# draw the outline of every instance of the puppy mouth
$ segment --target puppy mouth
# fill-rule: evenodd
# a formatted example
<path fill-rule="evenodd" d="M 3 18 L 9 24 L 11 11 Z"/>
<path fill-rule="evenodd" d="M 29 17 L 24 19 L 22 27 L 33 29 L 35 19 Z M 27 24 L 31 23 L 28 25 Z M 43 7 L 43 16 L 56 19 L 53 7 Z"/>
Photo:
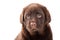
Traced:
<path fill-rule="evenodd" d="M 32 31 L 37 32 L 37 29 L 32 29 Z"/>
<path fill-rule="evenodd" d="M 35 32 L 37 31 L 37 26 L 35 22 L 31 22 L 30 25 L 32 29 L 31 30 Z"/>

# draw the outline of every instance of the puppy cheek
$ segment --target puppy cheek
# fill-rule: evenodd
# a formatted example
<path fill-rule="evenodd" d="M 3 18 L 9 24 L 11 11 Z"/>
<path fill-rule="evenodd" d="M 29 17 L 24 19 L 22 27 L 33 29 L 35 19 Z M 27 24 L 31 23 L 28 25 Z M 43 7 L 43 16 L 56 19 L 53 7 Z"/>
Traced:
<path fill-rule="evenodd" d="M 38 30 L 39 34 L 43 34 L 44 30 L 44 27 L 39 27 Z"/>
<path fill-rule="evenodd" d="M 25 22 L 25 26 L 28 27 L 29 25 L 29 21 L 26 20 Z"/>
<path fill-rule="evenodd" d="M 31 28 L 28 20 L 25 24 L 26 24 L 26 29 L 28 30 L 32 29 Z"/>

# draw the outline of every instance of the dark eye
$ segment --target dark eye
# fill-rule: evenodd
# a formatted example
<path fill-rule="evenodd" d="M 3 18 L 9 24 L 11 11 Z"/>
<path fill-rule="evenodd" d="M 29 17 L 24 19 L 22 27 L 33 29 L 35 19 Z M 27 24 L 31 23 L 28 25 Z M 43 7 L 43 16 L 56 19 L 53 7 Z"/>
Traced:
<path fill-rule="evenodd" d="M 39 14 L 38 13 L 37 18 L 41 18 L 43 16 Z"/>
<path fill-rule="evenodd" d="M 25 17 L 28 19 L 30 19 L 30 16 Z"/>

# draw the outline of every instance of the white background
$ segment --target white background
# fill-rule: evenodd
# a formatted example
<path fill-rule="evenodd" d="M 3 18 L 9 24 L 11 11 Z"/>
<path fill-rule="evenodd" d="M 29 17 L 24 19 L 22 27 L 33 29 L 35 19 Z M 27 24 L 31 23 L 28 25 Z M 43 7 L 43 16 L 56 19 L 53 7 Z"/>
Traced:
<path fill-rule="evenodd" d="M 21 26 L 22 27 L 20 22 L 20 18 L 19 20 L 20 16 L 21 12 L 22 13 L 23 8 L 31 3 L 39 3 L 47 7 L 51 15 L 51 22 L 50 23 L 53 34 L 53 39 L 56 40 L 60 40 L 60 24 L 59 26 L 60 22 L 60 1 L 58 0 L 0 0 L 0 40 L 14 40 L 18 34 L 21 30 Z"/>

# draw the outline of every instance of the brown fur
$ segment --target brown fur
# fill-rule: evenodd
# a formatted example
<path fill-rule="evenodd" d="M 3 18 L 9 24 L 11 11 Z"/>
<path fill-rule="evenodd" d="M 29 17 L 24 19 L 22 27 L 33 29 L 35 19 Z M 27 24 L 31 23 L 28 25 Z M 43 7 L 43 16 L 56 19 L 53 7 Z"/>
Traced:
<path fill-rule="evenodd" d="M 18 34 L 17 38 L 15 40 L 54 40 L 52 39 L 52 32 L 51 32 L 51 29 L 49 23 L 51 21 L 50 13 L 48 12 L 47 8 L 44 6 L 36 3 L 33 3 L 27 6 L 27 7 L 25 7 L 20 17 L 20 21 L 22 23 L 22 31 Z M 42 27 L 42 28 L 37 28 L 37 27 L 35 28 L 35 27 L 32 27 L 34 29 L 35 28 L 36 29 L 36 28 L 39 29 L 37 34 L 33 34 L 30 29 L 28 28 L 29 25 L 28 24 L 27 21 L 32 21 L 32 19 L 26 20 L 26 18 L 25 17 L 28 17 L 24 15 L 27 14 L 30 12 L 30 14 L 32 14 L 33 15 L 32 17 L 34 18 L 35 17 L 35 19 L 34 22 L 36 22 L 37 21 L 38 23 L 35 24 L 39 24 L 39 21 L 41 22 L 40 24 L 41 24 L 39 27 Z M 37 21 L 38 18 L 36 18 L 36 16 L 34 16 L 32 13 L 34 13 L 38 11 L 40 12 L 42 12 L 41 14 L 43 15 L 43 19 L 41 19 L 42 20 L 42 22 L 40 20 Z M 36 10 L 36 11 L 35 11 Z M 41 11 L 40 11 L 41 10 Z M 33 16 L 34 16 L 34 17 Z M 45 19 L 44 19 L 45 18 Z M 44 21 L 44 22 L 43 21 Z M 43 23 L 42 23 L 43 22 Z M 42 23 L 42 24 L 41 23 Z M 28 25 L 28 26 L 27 26 Z M 41 30 L 40 29 L 41 29 Z M 33 30 L 32 31 L 33 31 Z"/>

